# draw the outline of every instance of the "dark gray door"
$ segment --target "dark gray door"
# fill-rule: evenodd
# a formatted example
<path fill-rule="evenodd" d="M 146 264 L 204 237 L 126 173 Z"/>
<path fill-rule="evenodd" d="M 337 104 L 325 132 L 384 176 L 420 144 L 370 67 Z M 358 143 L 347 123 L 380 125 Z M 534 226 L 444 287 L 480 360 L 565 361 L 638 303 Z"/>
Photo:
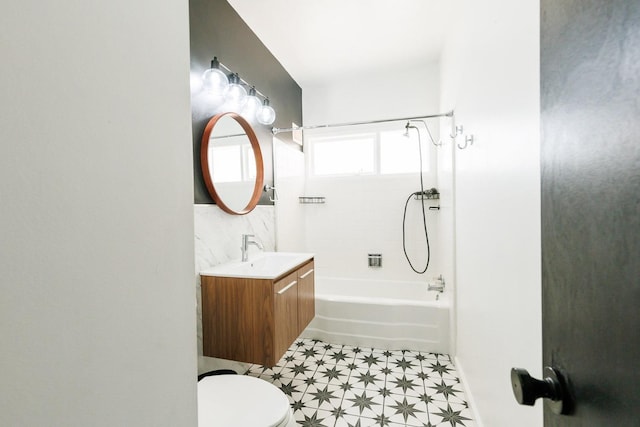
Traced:
<path fill-rule="evenodd" d="M 554 415 L 545 404 L 545 426 L 640 426 L 640 0 L 541 0 L 542 213 L 543 359 L 545 366 L 556 366 L 568 377 L 576 401 L 573 415 Z"/>

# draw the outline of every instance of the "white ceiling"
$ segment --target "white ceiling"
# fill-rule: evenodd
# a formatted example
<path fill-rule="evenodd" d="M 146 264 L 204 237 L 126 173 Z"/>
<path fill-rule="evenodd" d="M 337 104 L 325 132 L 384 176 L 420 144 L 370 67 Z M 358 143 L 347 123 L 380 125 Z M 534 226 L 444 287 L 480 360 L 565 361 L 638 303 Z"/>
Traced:
<path fill-rule="evenodd" d="M 302 87 L 341 75 L 357 74 L 372 69 L 387 69 L 438 60 L 452 11 L 452 1 L 448 0 L 227 0 L 231 5 L 290 74 Z"/>

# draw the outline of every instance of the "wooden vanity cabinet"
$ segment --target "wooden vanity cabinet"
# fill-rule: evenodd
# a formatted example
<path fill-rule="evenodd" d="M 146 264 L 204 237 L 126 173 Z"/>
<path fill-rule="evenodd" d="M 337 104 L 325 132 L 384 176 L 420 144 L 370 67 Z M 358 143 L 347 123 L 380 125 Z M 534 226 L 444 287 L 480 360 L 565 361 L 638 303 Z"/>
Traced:
<path fill-rule="evenodd" d="M 203 355 L 258 364 L 273 367 L 313 318 L 315 314 L 314 281 L 314 261 L 312 259 L 275 279 L 256 279 L 225 277 L 201 276 L 203 343 Z"/>
<path fill-rule="evenodd" d="M 304 330 L 315 316 L 315 296 L 314 273 L 314 262 L 312 261 L 298 270 L 298 328 L 299 332 L 298 335 Z"/>
<path fill-rule="evenodd" d="M 279 359 L 299 335 L 298 320 L 298 295 L 299 285 L 297 271 L 274 283 L 274 337 L 275 355 L 280 355 Z M 275 360 L 274 365 L 278 362 Z"/>

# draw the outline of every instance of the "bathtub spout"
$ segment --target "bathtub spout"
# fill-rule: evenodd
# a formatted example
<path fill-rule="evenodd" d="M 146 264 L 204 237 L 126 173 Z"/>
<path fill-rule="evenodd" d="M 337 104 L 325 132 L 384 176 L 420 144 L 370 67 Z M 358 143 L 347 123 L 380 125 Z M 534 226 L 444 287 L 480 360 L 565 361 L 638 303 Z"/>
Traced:
<path fill-rule="evenodd" d="M 444 290 L 445 285 L 445 281 L 442 275 L 439 276 L 439 277 L 435 279 L 435 283 L 429 283 L 428 286 L 428 291 L 436 291 L 440 293 L 442 293 Z"/>

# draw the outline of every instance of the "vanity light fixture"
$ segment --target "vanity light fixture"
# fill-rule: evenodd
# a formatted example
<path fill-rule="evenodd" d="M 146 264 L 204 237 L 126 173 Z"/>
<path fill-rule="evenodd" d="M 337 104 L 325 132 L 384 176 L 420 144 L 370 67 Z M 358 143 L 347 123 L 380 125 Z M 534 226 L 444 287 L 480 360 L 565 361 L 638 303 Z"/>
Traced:
<path fill-rule="evenodd" d="M 211 67 L 204 72 L 202 77 L 204 89 L 214 96 L 221 97 L 224 99 L 226 110 L 241 114 L 244 118 L 251 122 L 257 122 L 264 125 L 270 125 L 274 123 L 276 116 L 275 110 L 270 105 L 269 99 L 250 84 L 223 64 L 218 61 L 216 56 L 211 62 Z M 225 74 L 222 69 L 226 70 L 229 74 Z M 249 94 L 245 88 L 249 88 Z"/>

